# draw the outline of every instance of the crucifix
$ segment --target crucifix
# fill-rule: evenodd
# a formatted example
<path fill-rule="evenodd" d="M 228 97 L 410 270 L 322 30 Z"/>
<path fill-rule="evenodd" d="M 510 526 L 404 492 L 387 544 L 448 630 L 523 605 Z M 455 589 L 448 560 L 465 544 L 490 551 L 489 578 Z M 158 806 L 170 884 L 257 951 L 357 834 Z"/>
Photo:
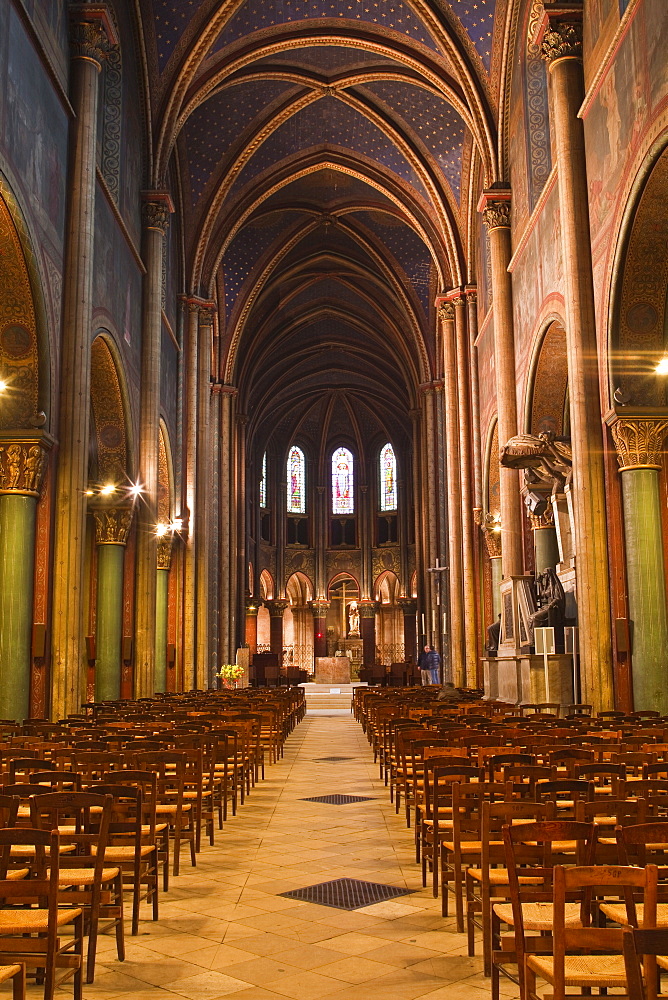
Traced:
<path fill-rule="evenodd" d="M 441 610 L 442 600 L 442 595 L 441 584 L 442 578 L 441 574 L 448 570 L 449 566 L 440 566 L 440 561 L 437 556 L 435 566 L 427 568 L 427 572 L 435 574 L 436 586 L 436 602 L 439 614 Z M 441 635 L 445 634 L 445 612 L 443 614 Z M 432 634 L 436 635 L 436 625 L 432 616 Z"/>

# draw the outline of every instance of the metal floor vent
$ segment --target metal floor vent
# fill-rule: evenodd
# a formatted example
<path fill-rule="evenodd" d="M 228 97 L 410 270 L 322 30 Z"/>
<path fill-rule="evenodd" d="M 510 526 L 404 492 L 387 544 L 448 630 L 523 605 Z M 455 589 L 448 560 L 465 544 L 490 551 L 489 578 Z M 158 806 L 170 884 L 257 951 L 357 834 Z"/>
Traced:
<path fill-rule="evenodd" d="M 304 798 L 300 801 L 305 801 L 339 805 L 373 800 L 373 797 L 360 796 L 340 794 L 329 794 L 320 796 Z"/>
<path fill-rule="evenodd" d="M 348 761 L 354 759 L 353 757 L 341 756 L 332 756 L 328 757 L 318 758 L 314 760 L 317 762 L 337 762 Z"/>
<path fill-rule="evenodd" d="M 350 878 L 343 878 L 278 894 L 290 898 L 346 910 L 353 910 L 398 897 L 412 894 L 413 890 L 404 889 L 394 886 L 369 882 Z"/>

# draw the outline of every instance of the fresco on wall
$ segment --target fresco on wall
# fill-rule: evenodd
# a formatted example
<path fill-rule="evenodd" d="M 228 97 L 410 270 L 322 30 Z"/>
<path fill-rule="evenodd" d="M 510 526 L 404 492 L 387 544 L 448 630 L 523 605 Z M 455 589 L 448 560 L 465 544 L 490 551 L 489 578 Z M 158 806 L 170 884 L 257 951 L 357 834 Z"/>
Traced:
<path fill-rule="evenodd" d="M 22 0 L 23 5 L 34 24 L 48 54 L 58 73 L 61 83 L 65 84 L 67 80 L 68 40 L 67 5 L 60 0 Z"/>
<path fill-rule="evenodd" d="M 644 27 L 643 35 L 650 85 L 650 97 L 653 107 L 668 94 L 668 60 L 665 55 L 668 50 L 668 20 L 665 16 L 665 0 L 646 0 L 640 16 L 635 19 L 638 23 L 637 31 Z M 647 26 L 651 26 L 651 30 L 647 31 Z"/>
<path fill-rule="evenodd" d="M 54 94 L 53 87 L 15 12 L 10 8 L 8 27 L 6 77 L 0 81 L 0 93 L 4 93 L 5 101 L 2 140 L 4 152 L 22 189 L 34 218 L 53 244 L 61 247 L 63 239 L 65 207 L 65 165 L 67 161 L 67 138 L 68 124 L 64 110 Z"/>
<path fill-rule="evenodd" d="M 640 42 L 638 25 L 634 23 L 633 29 L 625 37 L 614 60 L 602 80 L 598 93 L 585 118 L 587 147 L 591 226 L 593 234 L 606 223 L 611 211 L 625 162 L 636 147 L 647 121 L 648 109 L 648 82 L 644 56 L 639 51 Z"/>
<path fill-rule="evenodd" d="M 161 409 L 166 421 L 169 433 L 173 440 L 176 440 L 176 415 L 178 380 L 178 361 L 177 352 L 169 333 L 163 323 L 161 354 Z"/>

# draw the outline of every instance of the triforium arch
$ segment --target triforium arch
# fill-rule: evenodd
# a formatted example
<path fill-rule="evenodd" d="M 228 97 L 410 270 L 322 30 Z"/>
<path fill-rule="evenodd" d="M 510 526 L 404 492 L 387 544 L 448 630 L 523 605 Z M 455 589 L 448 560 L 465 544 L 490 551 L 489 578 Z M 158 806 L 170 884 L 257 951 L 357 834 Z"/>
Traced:
<path fill-rule="evenodd" d="M 130 595 L 132 556 L 126 557 L 126 550 L 134 551 L 133 519 L 137 495 L 134 485 L 133 439 L 126 381 L 121 362 L 111 334 L 100 330 L 91 344 L 90 436 L 88 478 L 89 543 L 86 559 L 90 578 L 88 606 L 83 608 L 91 641 L 88 651 L 87 699 L 114 701 L 130 693 L 122 675 L 128 671 L 131 657 L 127 637 L 131 636 L 132 606 Z"/>
<path fill-rule="evenodd" d="M 19 206 L 4 178 L 0 174 L 0 692 L 0 710 L 6 718 L 25 719 L 33 708 L 45 711 L 45 619 L 48 597 L 45 577 L 37 572 L 36 556 L 48 563 L 49 553 L 37 531 L 38 514 L 53 440 L 49 434 L 50 360 L 43 319 L 41 288 L 29 234 Z M 39 647 L 33 641 L 33 625 L 39 612 L 41 623 Z"/>
<path fill-rule="evenodd" d="M 668 395 L 666 387 L 668 268 L 665 251 L 668 234 L 668 147 L 650 152 L 624 209 L 622 230 L 616 254 L 610 300 L 608 359 L 610 411 L 607 416 L 621 484 L 621 502 L 617 494 L 617 512 L 621 509 L 623 529 L 613 532 L 613 565 L 625 578 L 626 601 L 618 602 L 620 622 L 628 622 L 626 643 L 622 629 L 619 688 L 631 687 L 635 710 L 651 709 L 668 710 L 664 650 L 668 637 L 666 578 L 666 464 L 665 443 L 668 430 Z"/>

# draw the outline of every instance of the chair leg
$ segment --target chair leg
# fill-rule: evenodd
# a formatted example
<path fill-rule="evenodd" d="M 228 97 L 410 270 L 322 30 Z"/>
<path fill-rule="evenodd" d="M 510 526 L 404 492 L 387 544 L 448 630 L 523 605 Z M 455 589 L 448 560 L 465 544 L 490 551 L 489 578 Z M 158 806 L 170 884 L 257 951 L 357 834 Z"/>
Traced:
<path fill-rule="evenodd" d="M 132 910 L 131 933 L 134 936 L 138 935 L 139 929 L 139 918 L 141 890 L 141 862 L 139 859 L 133 866 L 133 895 Z"/>
<path fill-rule="evenodd" d="M 115 883 L 115 890 L 117 899 L 118 913 L 116 920 L 115 932 L 118 961 L 125 961 L 125 946 L 124 927 L 123 904 L 123 885 L 122 870 L 120 870 Z"/>
<path fill-rule="evenodd" d="M 25 1000 L 26 992 L 26 969 L 24 964 L 21 964 L 21 971 L 14 974 L 12 978 L 12 982 L 13 1000 Z"/>

